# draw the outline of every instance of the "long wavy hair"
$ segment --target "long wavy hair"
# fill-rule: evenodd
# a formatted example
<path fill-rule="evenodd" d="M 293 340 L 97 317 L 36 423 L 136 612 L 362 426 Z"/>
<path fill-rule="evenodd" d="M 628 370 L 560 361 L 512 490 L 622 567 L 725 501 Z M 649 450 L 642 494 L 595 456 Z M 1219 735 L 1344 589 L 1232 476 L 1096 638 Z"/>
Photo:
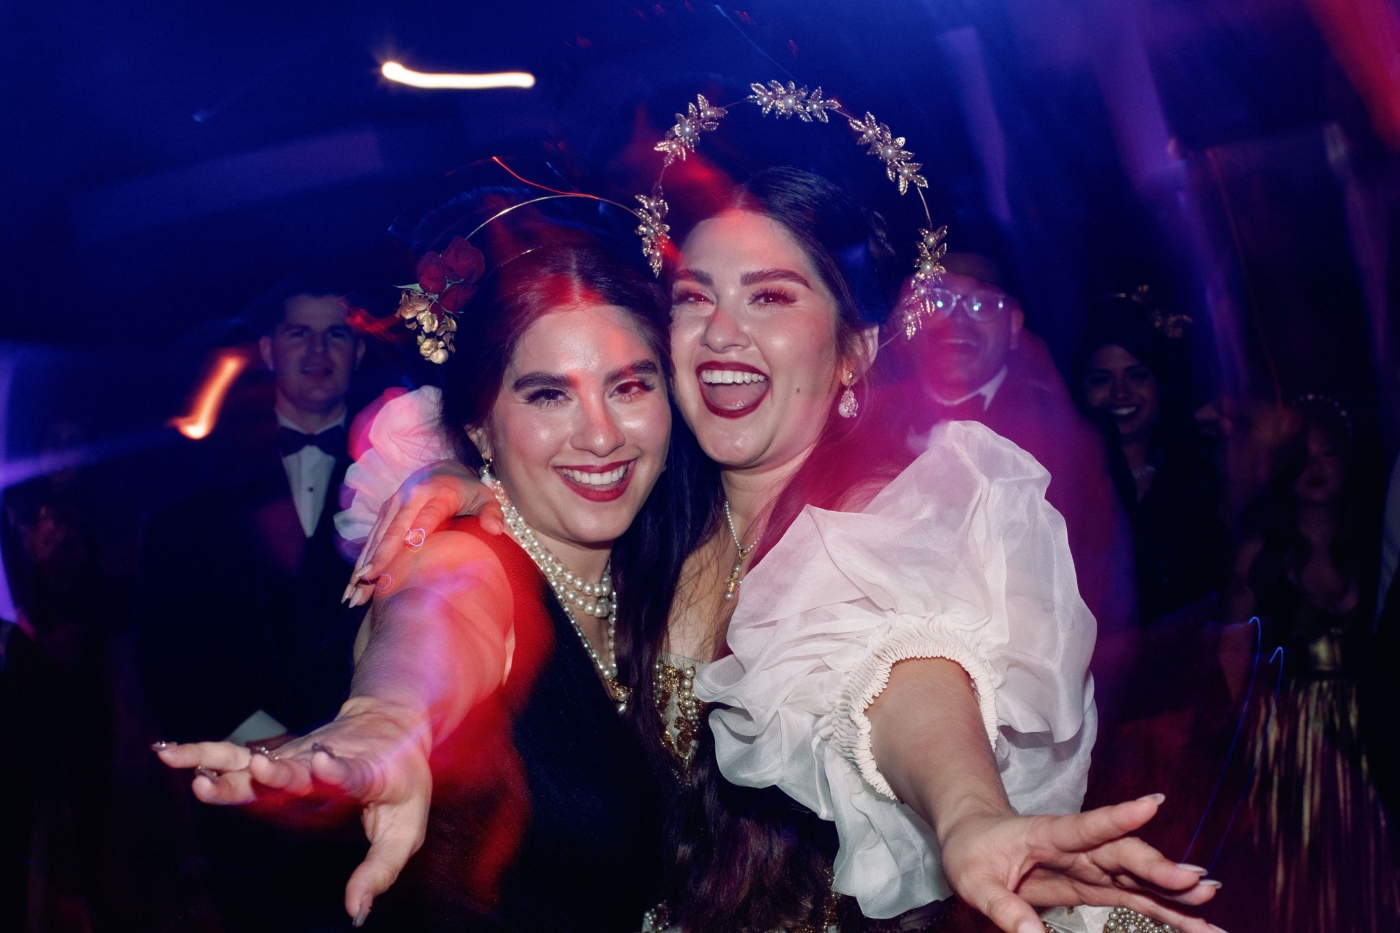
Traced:
<path fill-rule="evenodd" d="M 712 730 L 703 727 L 689 769 L 675 775 L 676 805 L 671 809 L 668 836 L 675 859 L 668 874 L 667 897 L 671 920 L 691 933 L 759 932 L 806 924 L 818 927 L 831 896 L 831 868 L 837 845 L 834 827 L 774 788 L 741 787 L 724 780 L 717 763 Z M 840 189 L 819 175 L 781 166 L 761 172 L 714 203 L 708 217 L 732 208 L 761 214 L 779 223 L 804 251 L 837 303 L 836 339 L 840 353 L 855 356 L 865 328 L 881 326 L 889 315 L 897 280 L 883 219 L 856 206 Z M 862 380 L 859 417 L 839 418 L 834 400 L 814 450 L 771 505 L 756 562 L 775 544 L 807 505 L 839 510 L 859 489 L 887 483 L 914 458 L 902 440 L 889 436 L 869 380 Z M 690 513 L 697 544 L 718 528 L 723 500 L 716 473 L 711 501 L 698 500 Z M 661 749 L 661 724 L 649 683 L 632 709 L 651 748 Z M 669 599 L 647 620 L 648 631 L 639 641 L 649 673 L 664 637 Z M 668 596 L 675 592 L 674 577 L 665 586 Z"/>

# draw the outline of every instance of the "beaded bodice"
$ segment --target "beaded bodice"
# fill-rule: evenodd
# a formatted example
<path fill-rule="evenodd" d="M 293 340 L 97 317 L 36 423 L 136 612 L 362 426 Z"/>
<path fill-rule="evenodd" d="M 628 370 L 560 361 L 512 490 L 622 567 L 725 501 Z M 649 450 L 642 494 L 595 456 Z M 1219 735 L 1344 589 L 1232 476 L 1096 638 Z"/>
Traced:
<path fill-rule="evenodd" d="M 701 721 L 701 705 L 694 695 L 693 686 L 695 674 L 701 663 L 697 660 L 661 651 L 655 666 L 655 692 L 657 708 L 663 723 L 662 742 L 682 767 L 688 766 L 695 753 Z"/>

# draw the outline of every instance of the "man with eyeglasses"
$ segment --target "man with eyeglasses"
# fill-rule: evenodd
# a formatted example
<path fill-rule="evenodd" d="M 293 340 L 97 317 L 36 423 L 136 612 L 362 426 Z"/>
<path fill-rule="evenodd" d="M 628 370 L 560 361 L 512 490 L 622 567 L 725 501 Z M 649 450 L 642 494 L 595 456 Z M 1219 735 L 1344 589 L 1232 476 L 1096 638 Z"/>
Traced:
<path fill-rule="evenodd" d="M 934 424 L 948 420 L 976 420 L 1031 453 L 1051 475 L 1046 497 L 1065 519 L 1081 595 L 1098 621 L 1099 640 L 1092 666 L 1101 718 L 1113 711 L 1121 677 L 1128 667 L 1120 655 L 1130 650 L 1126 643 L 1135 627 L 1136 606 L 1131 537 L 1128 522 L 1113 488 L 1103 436 L 1079 414 L 1043 340 L 1025 329 L 1024 314 L 1017 300 L 1001 289 L 998 268 L 983 256 L 952 253 L 943 260 L 948 272 L 932 295 L 932 312 L 910 344 L 923 397 L 910 418 L 913 441 L 921 446 Z"/>

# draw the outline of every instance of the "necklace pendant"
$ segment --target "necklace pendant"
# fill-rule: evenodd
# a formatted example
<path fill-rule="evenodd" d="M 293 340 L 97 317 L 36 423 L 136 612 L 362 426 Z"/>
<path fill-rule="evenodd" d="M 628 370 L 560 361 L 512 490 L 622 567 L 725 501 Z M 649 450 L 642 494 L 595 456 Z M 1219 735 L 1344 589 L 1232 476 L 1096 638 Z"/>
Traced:
<path fill-rule="evenodd" d="M 742 563 L 736 563 L 731 572 L 726 579 L 725 584 L 725 593 L 724 598 L 727 600 L 732 600 L 739 585 Z"/>
<path fill-rule="evenodd" d="M 610 696 L 614 702 L 619 714 L 625 713 L 627 705 L 631 695 L 631 689 L 623 686 L 614 679 L 605 680 L 605 685 Z"/>

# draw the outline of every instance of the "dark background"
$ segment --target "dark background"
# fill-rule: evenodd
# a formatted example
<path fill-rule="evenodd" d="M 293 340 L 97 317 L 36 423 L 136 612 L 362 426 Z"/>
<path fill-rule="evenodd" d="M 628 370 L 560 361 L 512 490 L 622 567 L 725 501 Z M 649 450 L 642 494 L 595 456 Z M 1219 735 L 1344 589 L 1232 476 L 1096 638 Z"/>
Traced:
<path fill-rule="evenodd" d="M 1061 364 L 1068 364 L 1093 299 L 1149 283 L 1190 318 L 1197 402 L 1222 395 L 1278 401 L 1310 390 L 1336 396 L 1389 455 L 1400 439 L 1395 323 L 1400 207 L 1396 87 L 1379 80 L 1367 29 L 1323 28 L 1386 7 L 1362 0 L 868 0 L 771 0 L 740 7 L 693 2 L 205 3 L 8 0 L 0 15 L 0 489 L 81 465 L 86 519 L 102 563 L 94 584 L 109 610 L 113 689 L 92 701 L 127 703 L 126 603 L 143 515 L 190 490 L 217 454 L 165 427 L 186 405 L 215 348 L 233 339 L 229 323 L 278 278 L 310 261 L 330 260 L 358 270 L 372 313 L 388 315 L 414 259 L 386 230 L 399 212 L 456 167 L 497 153 L 548 162 L 584 189 L 627 200 L 649 187 L 660 160 L 649 148 L 698 90 L 740 99 L 749 81 L 796 80 L 888 123 L 922 162 L 934 222 L 949 224 L 951 248 L 991 254 Z M 95 874 L 30 928 L 129 928 L 152 906 L 122 880 L 143 870 L 115 811 L 151 777 L 139 705 L 111 710 L 110 753 L 95 758 L 90 780 L 111 796 L 93 819 Z M 833 144 L 845 128 L 791 125 L 754 134 L 755 145 L 714 142 L 716 153 L 765 165 L 787 146 L 871 201 L 892 220 L 900 245 L 923 219 L 911 197 L 901 202 L 875 160 Z M 421 71 L 530 70 L 539 81 L 532 90 L 428 91 L 390 84 L 377 70 L 389 58 Z M 394 352 L 377 346 L 361 395 L 397 379 Z M 267 383 L 251 372 L 235 389 L 234 400 L 266 398 Z M 44 711 L 0 707 L 41 733 Z M 10 595 L 0 587 L 0 619 L 14 617 Z"/>

